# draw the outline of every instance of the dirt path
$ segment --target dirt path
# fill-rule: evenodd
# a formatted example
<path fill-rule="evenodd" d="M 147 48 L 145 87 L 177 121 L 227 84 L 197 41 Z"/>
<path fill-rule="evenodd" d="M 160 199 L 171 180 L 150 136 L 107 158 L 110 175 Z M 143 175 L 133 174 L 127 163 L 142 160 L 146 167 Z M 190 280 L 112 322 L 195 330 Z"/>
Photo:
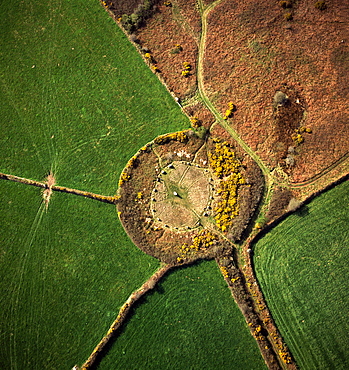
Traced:
<path fill-rule="evenodd" d="M 208 25 L 207 19 L 209 14 L 222 0 L 218 0 L 205 7 L 202 0 L 198 0 L 198 2 L 201 14 L 202 30 L 199 46 L 198 59 L 197 63 L 198 67 L 197 70 L 198 92 L 203 102 L 215 118 L 217 123 L 229 133 L 230 135 L 259 166 L 265 178 L 265 189 L 263 199 L 261 204 L 265 206 L 268 204 L 271 197 L 274 183 L 274 179 L 271 172 L 256 153 L 243 141 L 237 133 L 222 116 L 207 96 L 205 91 L 204 82 L 204 61 L 206 42 L 207 29 Z M 272 338 L 267 326 L 263 325 L 263 320 L 259 318 L 260 327 L 268 332 L 267 337 L 258 336 L 254 335 L 261 350 L 261 353 L 269 369 L 295 368 L 294 363 L 286 365 L 285 361 L 281 358 L 280 354 L 276 349 L 277 347 Z M 246 278 L 240 280 L 241 290 L 245 291 L 246 295 L 249 296 L 247 300 L 253 301 L 256 308 L 258 306 L 246 285 Z M 238 294 L 234 294 L 234 285 L 235 279 L 226 279 L 234 297 L 241 309 L 242 304 L 239 301 Z M 250 319 L 242 308 L 241 310 L 248 324 L 251 326 Z M 271 344 L 271 348 L 265 345 L 265 341 Z M 258 310 L 256 310 L 254 315 L 258 316 Z M 268 352 L 262 349 L 268 347 Z M 256 279 L 253 283 L 257 284 Z"/>
<path fill-rule="evenodd" d="M 209 13 L 224 0 L 218 0 L 205 7 L 202 0 L 197 1 L 201 12 L 202 32 L 200 39 L 197 66 L 197 76 L 199 96 L 200 96 L 203 102 L 215 118 L 217 123 L 223 127 L 230 135 L 259 166 L 265 178 L 265 190 L 261 204 L 268 204 L 271 196 L 274 180 L 270 170 L 269 169 L 255 152 L 242 140 L 238 134 L 226 121 L 215 107 L 206 94 L 204 84 L 204 60 L 206 43 L 207 29 L 207 20 Z"/>

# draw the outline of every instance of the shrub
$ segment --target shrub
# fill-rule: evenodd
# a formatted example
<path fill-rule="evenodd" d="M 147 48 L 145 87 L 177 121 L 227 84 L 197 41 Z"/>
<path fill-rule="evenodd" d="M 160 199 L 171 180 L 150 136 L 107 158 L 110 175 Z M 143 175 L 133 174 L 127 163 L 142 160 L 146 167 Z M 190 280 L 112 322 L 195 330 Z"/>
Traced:
<path fill-rule="evenodd" d="M 180 53 L 183 49 L 181 45 L 180 44 L 176 44 L 175 46 L 171 51 L 172 54 L 176 54 Z"/>
<path fill-rule="evenodd" d="M 280 91 L 277 91 L 275 94 L 273 99 L 274 107 L 277 107 L 286 105 L 289 101 L 289 100 L 286 94 Z"/>
<path fill-rule="evenodd" d="M 287 207 L 287 212 L 296 211 L 298 209 L 299 209 L 302 204 L 302 202 L 295 198 L 292 198 L 289 203 Z"/>
<path fill-rule="evenodd" d="M 195 133 L 200 139 L 204 139 L 206 136 L 208 132 L 208 130 L 203 126 L 201 126 L 196 129 L 195 128 Z"/>
<path fill-rule="evenodd" d="M 130 38 L 131 41 L 138 44 L 140 41 L 135 34 L 130 34 L 129 38 Z"/>
<path fill-rule="evenodd" d="M 289 12 L 288 12 L 284 14 L 284 19 L 287 21 L 289 21 L 293 19 L 293 17 L 291 13 Z"/>
<path fill-rule="evenodd" d="M 314 5 L 316 9 L 318 9 L 322 11 L 326 9 L 327 9 L 327 3 L 326 5 L 325 1 L 317 1 Z"/>
<path fill-rule="evenodd" d="M 130 33 L 134 31 L 134 26 L 131 19 L 131 16 L 127 15 L 128 14 L 123 14 L 121 18 L 121 22 L 122 26 L 125 30 L 126 32 Z"/>
<path fill-rule="evenodd" d="M 200 127 L 202 124 L 200 120 L 196 117 L 192 117 L 191 119 L 190 117 L 190 120 L 192 127 L 196 129 Z"/>
<path fill-rule="evenodd" d="M 280 1 L 279 4 L 282 8 L 286 9 L 287 8 L 292 8 L 292 2 L 290 1 Z"/>

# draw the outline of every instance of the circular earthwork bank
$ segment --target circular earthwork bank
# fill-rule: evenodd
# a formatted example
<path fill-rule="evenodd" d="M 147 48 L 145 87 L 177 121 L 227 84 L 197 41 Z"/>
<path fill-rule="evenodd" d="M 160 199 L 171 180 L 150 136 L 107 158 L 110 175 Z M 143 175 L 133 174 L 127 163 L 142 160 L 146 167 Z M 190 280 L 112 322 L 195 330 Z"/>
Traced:
<path fill-rule="evenodd" d="M 230 190 L 229 185 L 233 183 L 232 178 L 226 175 L 222 179 L 217 174 L 216 163 L 211 162 L 220 139 L 200 138 L 192 130 L 159 136 L 139 150 L 130 160 L 120 176 L 117 207 L 120 220 L 134 244 L 146 253 L 166 263 L 177 264 L 190 263 L 198 259 L 211 258 L 231 254 L 233 234 L 241 235 L 242 229 L 246 227 L 251 214 L 250 210 L 255 208 L 259 199 L 255 192 L 260 190 L 260 184 L 254 184 L 248 180 L 249 172 L 245 167 L 245 163 L 235 160 L 234 148 L 230 143 L 222 142 L 219 147 L 224 149 L 235 162 L 234 183 Z M 225 197 L 232 196 L 239 205 L 234 208 L 234 213 L 220 214 Z M 227 228 L 222 228 L 217 221 L 222 222 L 222 216 L 235 218 L 237 222 L 227 221 Z M 249 167 L 253 164 L 247 159 Z M 250 198 L 254 200 L 251 206 Z M 255 196 L 251 197 L 252 191 Z"/>

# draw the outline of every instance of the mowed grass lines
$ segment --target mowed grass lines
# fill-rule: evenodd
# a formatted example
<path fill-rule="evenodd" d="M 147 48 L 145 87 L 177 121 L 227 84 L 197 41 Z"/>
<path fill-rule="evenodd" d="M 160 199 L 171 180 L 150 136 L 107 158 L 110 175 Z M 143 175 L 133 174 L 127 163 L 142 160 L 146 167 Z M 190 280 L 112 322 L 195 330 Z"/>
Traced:
<path fill-rule="evenodd" d="M 78 197 L 59 193 L 54 194 L 47 213 L 39 197 L 40 190 L 35 188 L 15 183 L 0 181 L 0 222 L 2 230 L 0 236 L 0 325 L 1 329 L 0 369 L 70 369 L 77 363 L 83 363 L 115 318 L 120 307 L 134 289 L 139 287 L 158 267 L 158 261 L 146 255 L 130 244 L 128 239 L 115 216 L 115 210 L 112 206 Z"/>
<path fill-rule="evenodd" d="M 204 262 L 171 272 L 160 284 L 134 311 L 124 330 L 100 365 L 100 370 L 115 369 L 144 369 L 148 370 L 167 369 L 183 370 L 192 369 L 266 369 L 255 340 L 251 335 L 243 317 L 231 296 L 230 292 L 214 260 Z"/>
<path fill-rule="evenodd" d="M 161 133 L 180 129 L 187 125 L 187 120 L 165 89 L 147 67 L 114 22 L 96 0 L 82 1 L 53 0 L 49 2 L 35 0 L 15 5 L 3 1 L 0 6 L 0 110 L 1 116 L 0 159 L 0 171 L 43 181 L 50 170 L 54 172 L 58 184 L 108 195 L 115 194 L 119 174 L 129 158 L 145 143 Z M 0 324 L 1 330 L 0 369 L 66 369 L 84 361 L 111 324 L 124 300 L 150 276 L 158 266 L 158 261 L 142 253 L 129 241 L 118 220 L 113 206 L 66 194 L 53 193 L 47 212 L 42 202 L 40 189 L 0 181 L 0 269 L 1 273 Z"/>
<path fill-rule="evenodd" d="M 189 126 L 189 121 L 183 114 L 174 100 L 142 60 L 139 54 L 97 0 L 79 0 L 75 1 L 55 0 L 45 2 L 35 0 L 15 5 L 2 1 L 0 8 L 0 98 L 1 126 L 0 149 L 0 171 L 26 177 L 42 180 L 49 170 L 55 172 L 58 184 L 108 195 L 114 194 L 119 174 L 129 158 L 143 145 L 161 133 L 171 132 Z"/>
<path fill-rule="evenodd" d="M 301 369 L 349 369 L 349 328 L 348 317 L 349 295 L 348 289 L 349 261 L 349 182 L 347 181 L 313 200 L 307 207 L 292 215 L 272 230 L 255 245 L 255 263 L 257 275 L 269 306 L 279 328 Z"/>

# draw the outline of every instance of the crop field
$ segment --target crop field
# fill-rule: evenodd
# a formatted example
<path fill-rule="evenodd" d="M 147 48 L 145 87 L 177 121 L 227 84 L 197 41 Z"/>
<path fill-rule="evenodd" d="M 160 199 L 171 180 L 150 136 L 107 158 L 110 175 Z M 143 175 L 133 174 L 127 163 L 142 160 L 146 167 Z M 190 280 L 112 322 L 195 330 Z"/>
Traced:
<path fill-rule="evenodd" d="M 114 344 L 111 350 L 100 365 L 100 369 L 187 369 L 267 369 L 254 339 L 250 334 L 249 330 L 240 311 L 232 301 L 231 294 L 217 266 L 214 261 L 205 261 L 183 269 L 175 270 L 164 279 L 156 290 L 145 298 L 142 303 L 135 308 L 131 317 L 121 335 Z"/>
<path fill-rule="evenodd" d="M 289 217 L 257 242 L 255 249 L 255 263 L 257 275 L 268 304 L 279 328 L 301 369 L 347 369 L 349 365 L 349 327 L 347 314 L 349 302 L 348 285 L 347 281 L 349 272 L 349 231 L 348 226 L 349 182 L 347 181 L 318 197 L 307 206 Z"/>
<path fill-rule="evenodd" d="M 166 90 L 148 68 L 120 30 L 96 0 L 86 1 L 70 1 L 56 0 L 45 2 L 35 0 L 15 6 L 2 2 L 0 6 L 0 106 L 1 118 L 0 155 L 0 171 L 42 181 L 51 170 L 58 184 L 108 195 L 115 194 L 119 174 L 129 158 L 145 143 L 160 134 L 187 127 L 188 121 Z M 84 361 L 114 319 L 121 305 L 132 291 L 141 285 L 158 267 L 158 261 L 142 253 L 130 241 L 119 222 L 113 206 L 66 194 L 53 193 L 47 211 L 39 189 L 0 180 L 0 285 L 2 294 L 0 300 L 0 368 L 5 369 L 66 369 Z"/>

